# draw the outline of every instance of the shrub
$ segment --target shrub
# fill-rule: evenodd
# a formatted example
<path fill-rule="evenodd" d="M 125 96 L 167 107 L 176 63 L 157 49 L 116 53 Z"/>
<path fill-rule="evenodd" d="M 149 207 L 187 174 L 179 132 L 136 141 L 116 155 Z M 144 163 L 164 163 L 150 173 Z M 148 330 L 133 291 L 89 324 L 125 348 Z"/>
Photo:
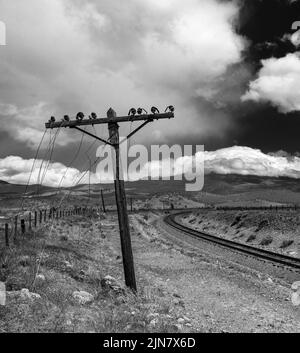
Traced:
<path fill-rule="evenodd" d="M 62 235 L 60 238 L 61 241 L 68 241 L 68 237 L 66 235 Z"/>
<path fill-rule="evenodd" d="M 239 224 L 238 224 L 236 228 L 239 229 L 243 227 L 244 227 L 244 223 L 242 222 Z"/>
<path fill-rule="evenodd" d="M 250 242 L 256 239 L 256 235 L 252 234 L 251 234 L 246 241 L 246 242 Z"/>
<path fill-rule="evenodd" d="M 241 218 L 241 216 L 239 215 L 235 217 L 235 219 L 231 225 L 231 227 L 235 226 L 236 225 L 240 222 Z"/>
<path fill-rule="evenodd" d="M 269 224 L 268 220 L 264 220 L 260 222 L 256 230 L 254 231 L 257 232 L 261 230 L 261 229 L 269 225 Z"/>
<path fill-rule="evenodd" d="M 286 248 L 293 244 L 295 242 L 292 240 L 283 240 L 280 246 L 281 249 Z"/>
<path fill-rule="evenodd" d="M 264 238 L 263 238 L 260 244 L 261 245 L 266 246 L 272 243 L 273 242 L 273 238 L 269 236 L 268 236 Z"/>

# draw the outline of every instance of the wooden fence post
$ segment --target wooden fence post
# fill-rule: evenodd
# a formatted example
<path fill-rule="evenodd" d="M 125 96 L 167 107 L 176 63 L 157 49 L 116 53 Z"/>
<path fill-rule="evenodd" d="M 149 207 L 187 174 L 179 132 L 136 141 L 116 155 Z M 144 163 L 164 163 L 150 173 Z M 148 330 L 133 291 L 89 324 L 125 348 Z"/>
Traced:
<path fill-rule="evenodd" d="M 29 220 L 28 218 L 29 225 L 29 229 L 31 232 L 32 228 L 32 215 L 30 211 L 29 214 Z"/>
<path fill-rule="evenodd" d="M 47 218 L 47 211 L 45 208 L 44 213 L 44 222 L 46 222 Z"/>
<path fill-rule="evenodd" d="M 5 225 L 5 243 L 6 247 L 9 247 L 9 227 L 7 223 Z"/>
<path fill-rule="evenodd" d="M 18 215 L 16 216 L 15 217 L 14 232 L 14 237 L 16 240 L 17 235 L 18 223 Z"/>
<path fill-rule="evenodd" d="M 21 219 L 21 232 L 23 236 L 25 233 L 25 220 L 23 219 Z"/>
<path fill-rule="evenodd" d="M 106 213 L 105 204 L 103 195 L 103 191 L 101 188 L 101 196 L 102 204 L 103 212 Z"/>
<path fill-rule="evenodd" d="M 37 211 L 35 211 L 34 214 L 34 226 L 36 229 L 37 225 Z"/>
<path fill-rule="evenodd" d="M 43 223 L 42 222 L 42 218 L 43 214 L 41 209 L 39 212 L 39 224 Z"/>

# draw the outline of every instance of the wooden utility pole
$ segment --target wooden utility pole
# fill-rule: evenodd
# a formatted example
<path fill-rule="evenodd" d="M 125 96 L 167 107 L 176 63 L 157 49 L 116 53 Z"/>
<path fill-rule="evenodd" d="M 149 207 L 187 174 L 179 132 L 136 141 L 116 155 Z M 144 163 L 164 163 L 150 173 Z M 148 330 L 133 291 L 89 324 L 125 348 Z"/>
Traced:
<path fill-rule="evenodd" d="M 115 193 L 118 215 L 123 261 L 125 280 L 126 285 L 136 292 L 136 283 L 133 258 L 127 209 L 125 189 L 123 177 L 120 170 L 120 145 L 149 123 L 155 120 L 174 118 L 174 108 L 170 105 L 166 110 L 170 111 L 166 113 L 159 113 L 156 107 L 151 108 L 152 114 L 136 114 L 136 109 L 131 109 L 132 115 L 117 117 L 116 112 L 111 108 L 108 110 L 106 118 L 97 119 L 94 113 L 90 114 L 96 118 L 83 119 L 83 113 L 78 113 L 76 121 L 67 119 L 56 123 L 55 118 L 51 118 L 49 122 L 45 124 L 47 129 L 60 128 L 66 127 L 73 128 L 113 147 L 115 152 L 115 178 L 114 182 L 115 186 Z M 108 124 L 109 135 L 109 139 L 105 140 L 87 131 L 80 128 L 79 126 L 94 125 L 98 124 Z M 119 127 L 118 123 L 125 122 L 135 122 L 137 121 L 143 121 L 143 123 L 139 126 L 120 142 L 119 139 Z M 105 207 L 102 189 L 101 194 L 103 210 L 105 213 Z M 139 107 L 138 112 L 143 111 Z M 75 210 L 71 210 L 73 215 Z"/>
<path fill-rule="evenodd" d="M 134 266 L 131 242 L 127 209 L 126 197 L 123 176 L 123 174 L 120 180 L 120 155 L 119 132 L 119 125 L 113 122 L 108 124 L 110 142 L 114 145 L 116 161 L 115 162 L 115 178 L 114 182 L 115 188 L 115 193 L 118 216 L 120 233 L 122 254 L 123 256 L 123 263 L 125 278 L 125 284 L 129 287 L 135 291 L 137 290 L 136 285 Z M 109 109 L 107 113 L 107 117 L 112 119 L 116 119 L 116 114 L 113 109 Z"/>

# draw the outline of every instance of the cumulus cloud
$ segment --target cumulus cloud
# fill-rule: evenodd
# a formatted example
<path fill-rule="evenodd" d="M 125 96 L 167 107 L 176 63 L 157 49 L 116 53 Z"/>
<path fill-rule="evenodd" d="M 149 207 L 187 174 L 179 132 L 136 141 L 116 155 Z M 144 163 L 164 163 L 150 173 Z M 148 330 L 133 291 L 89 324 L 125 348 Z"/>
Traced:
<path fill-rule="evenodd" d="M 240 146 L 234 146 L 227 148 L 221 149 L 214 151 L 201 151 L 192 156 L 186 156 L 175 159 L 159 161 L 150 161 L 143 167 L 147 169 L 148 175 L 159 170 L 164 177 L 178 175 L 178 172 L 182 171 L 183 166 L 188 175 L 190 174 L 194 164 L 199 163 L 204 160 L 204 170 L 205 174 L 213 172 L 219 174 L 229 174 L 252 175 L 270 177 L 287 177 L 300 179 L 300 159 L 298 155 L 292 156 L 282 151 L 272 154 L 266 154 L 259 150 L 248 147 Z"/>
<path fill-rule="evenodd" d="M 270 58 L 262 61 L 262 67 L 258 74 L 258 78 L 250 83 L 249 89 L 242 97 L 243 101 L 251 100 L 257 102 L 264 101 L 268 102 L 277 107 L 280 112 L 286 113 L 300 110 L 300 97 L 299 93 L 300 89 L 300 51 L 292 54 L 288 54 L 284 57 L 280 58 Z"/>
<path fill-rule="evenodd" d="M 295 31 L 294 33 L 290 34 L 286 34 L 283 36 L 283 40 L 287 40 L 291 42 L 295 47 L 298 47 L 300 44 L 300 30 Z"/>
<path fill-rule="evenodd" d="M 259 150 L 248 147 L 238 146 L 234 146 L 229 148 L 226 148 L 211 152 L 205 152 L 205 172 L 213 172 L 221 174 L 231 174 L 252 175 L 274 177 L 281 177 L 300 178 L 300 158 L 296 156 L 293 158 L 289 155 L 284 154 L 284 153 L 266 154 Z"/>
<path fill-rule="evenodd" d="M 43 129 L 44 123 L 52 114 L 61 117 L 67 113 L 73 116 L 78 111 L 90 112 L 95 111 L 101 115 L 111 106 L 120 114 L 127 112 L 129 107 L 141 105 L 148 109 L 152 104 L 163 108 L 167 105 L 174 104 L 177 110 L 177 119 L 185 122 L 185 132 L 181 128 L 181 123 L 171 124 L 161 122 L 161 138 L 166 138 L 176 133 L 181 134 L 195 133 L 197 129 L 201 134 L 214 133 L 212 112 L 208 113 L 201 105 L 189 105 L 192 98 L 199 97 L 207 100 L 207 91 L 213 95 L 218 93 L 220 89 L 218 82 L 220 76 L 224 75 L 229 66 L 240 62 L 242 51 L 245 47 L 245 40 L 235 32 L 233 24 L 237 17 L 239 9 L 236 2 L 226 2 L 215 0 L 191 0 L 184 2 L 178 0 L 158 1 L 148 0 L 108 1 L 82 0 L 62 1 L 30 0 L 20 3 L 16 12 L 14 3 L 7 0 L 1 3 L 1 16 L 7 25 L 8 33 L 8 44 L 1 52 L 0 72 L 1 80 L 0 89 L 1 103 L 18 107 L 18 113 L 5 128 L 14 138 L 34 146 Z M 149 134 L 142 132 L 140 139 L 149 140 Z M 27 108 L 26 120 L 20 112 Z M 8 119 L 5 114 L 0 114 L 2 119 Z M 17 132 L 24 128 L 24 134 Z M 229 117 L 223 114 L 224 119 Z"/>
<path fill-rule="evenodd" d="M 204 162 L 204 170 L 205 174 L 213 172 L 219 174 L 229 174 L 252 175 L 270 177 L 287 177 L 300 179 L 300 158 L 299 154 L 292 156 L 283 151 L 266 154 L 259 150 L 241 146 L 233 146 L 233 147 L 221 149 L 214 151 L 199 151 L 193 156 L 183 156 L 176 158 L 167 158 L 163 160 L 149 160 L 141 166 L 139 174 L 133 171 L 124 179 L 129 181 L 137 180 L 137 175 L 140 178 L 146 178 L 152 175 L 159 176 L 164 178 L 177 177 L 184 171 L 187 177 L 195 176 L 195 165 Z M 96 184 L 100 182 L 105 183 L 113 182 L 113 169 L 105 171 L 101 168 L 97 167 L 95 172 L 85 171 L 80 171 L 75 168 L 68 168 L 64 165 L 60 163 L 50 163 L 44 178 L 42 178 L 47 162 L 40 160 L 36 161 L 33 168 L 34 159 L 25 160 L 17 156 L 10 156 L 0 160 L 0 179 L 12 183 L 26 184 L 32 171 L 30 184 L 40 183 L 42 179 L 43 184 L 54 187 L 63 186 L 67 187 L 72 186 L 79 182 L 79 184 L 85 184 L 89 183 Z M 197 171 L 203 172 L 200 166 Z"/>
<path fill-rule="evenodd" d="M 81 172 L 75 168 L 68 168 L 64 165 L 60 163 L 50 163 L 48 167 L 48 161 L 30 159 L 26 160 L 18 156 L 9 156 L 3 159 L 0 159 L 0 180 L 1 180 L 16 184 L 27 184 L 28 180 L 30 180 L 30 184 L 38 184 L 42 183 L 43 185 L 55 187 L 61 186 L 68 187 L 75 185 L 78 180 L 81 183 L 87 184 L 90 178 L 92 183 L 97 183 L 100 181 L 94 173 L 85 172 Z M 46 168 L 47 168 L 47 172 L 44 174 Z"/>

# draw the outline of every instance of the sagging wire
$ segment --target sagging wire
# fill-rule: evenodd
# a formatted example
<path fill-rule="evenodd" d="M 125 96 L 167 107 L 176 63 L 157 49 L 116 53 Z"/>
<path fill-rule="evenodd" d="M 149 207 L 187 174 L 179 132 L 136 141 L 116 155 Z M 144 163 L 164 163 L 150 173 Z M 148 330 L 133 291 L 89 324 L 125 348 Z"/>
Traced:
<path fill-rule="evenodd" d="M 60 202 L 59 207 L 61 207 L 63 201 L 68 201 L 71 195 L 74 190 L 74 188 L 76 188 L 89 171 L 90 170 L 98 163 L 101 157 L 97 157 L 92 164 L 91 164 L 89 169 L 84 172 L 76 182 L 76 183 L 71 186 L 70 189 L 69 193 L 68 193 L 64 195 L 63 196 Z M 102 150 L 107 144 L 106 142 L 105 144 L 101 145 Z"/>
<path fill-rule="evenodd" d="M 27 192 L 31 178 L 31 176 L 32 176 L 36 161 L 38 157 L 40 149 L 44 140 L 45 136 L 47 132 L 47 130 L 46 128 L 43 134 L 35 154 L 34 160 L 30 173 L 25 189 L 24 194 L 23 192 L 21 201 L 20 210 L 23 211 L 24 202 L 25 198 L 25 196 Z"/>
<path fill-rule="evenodd" d="M 61 127 L 59 127 L 53 139 L 50 155 L 49 159 L 48 160 L 45 168 L 41 179 L 39 183 L 40 185 L 41 186 L 45 178 L 46 174 L 48 171 L 50 165 L 52 161 L 52 157 L 54 152 L 55 147 L 55 143 L 60 131 Z"/>
<path fill-rule="evenodd" d="M 41 253 L 39 258 L 37 262 L 37 268 L 34 279 L 31 286 L 32 290 L 34 289 L 37 276 L 38 275 L 42 260 L 45 252 L 46 244 L 46 238 L 45 238 Z M 52 217 L 50 231 L 49 229 L 48 240 L 51 236 L 54 228 L 54 217 Z M 63 195 L 58 205 L 57 205 L 56 209 L 60 209 L 63 202 L 67 195 L 66 193 L 65 195 Z M 88 171 L 86 171 L 77 182 L 75 186 L 72 187 L 74 187 L 78 185 L 80 181 L 81 181 Z M 95 165 L 98 162 L 99 156 L 90 167 L 90 170 L 94 164 Z M 69 194 L 70 194 L 74 191 L 71 189 Z"/>
<path fill-rule="evenodd" d="M 61 129 L 63 122 L 61 122 L 61 124 L 58 128 L 53 137 L 50 131 L 50 138 L 48 148 L 45 154 L 39 169 L 37 184 L 37 187 L 35 195 L 35 206 L 36 208 L 39 203 L 38 196 L 40 195 L 40 191 L 43 183 L 48 171 L 50 165 L 51 165 L 53 153 L 54 153 L 55 143 Z M 48 159 L 47 161 L 47 156 L 50 151 L 50 155 Z M 44 164 L 46 164 L 43 171 L 42 173 L 42 170 Z"/>
<path fill-rule="evenodd" d="M 92 142 L 89 147 L 85 152 L 86 156 L 87 154 L 97 141 L 96 140 Z M 76 182 L 75 185 L 73 184 L 74 185 L 70 187 L 72 188 L 76 187 Z M 96 135 L 97 133 L 95 129 L 94 126 L 93 126 L 95 133 Z M 75 175 L 72 180 L 72 182 L 74 181 L 75 177 Z M 80 149 L 79 150 L 80 152 Z"/>
<path fill-rule="evenodd" d="M 59 203 L 59 207 L 61 207 L 62 203 L 65 201 L 67 202 L 69 199 L 72 193 L 73 191 L 74 193 L 74 187 L 75 189 L 77 185 L 78 186 L 81 181 L 92 168 L 97 164 L 100 159 L 100 157 L 97 157 L 94 161 L 89 167 L 89 169 L 84 172 L 79 178 L 70 188 L 69 192 L 62 196 L 62 197 Z M 92 147 L 96 141 L 94 141 L 85 153 L 87 153 Z M 108 144 L 106 143 L 100 146 L 103 148 Z M 95 131 L 97 134 L 96 130 Z M 74 178 L 73 179 L 74 181 Z"/>
<path fill-rule="evenodd" d="M 49 167 L 53 152 L 56 139 L 59 133 L 59 128 L 55 133 L 53 137 L 52 138 L 51 133 L 50 131 L 50 135 L 49 144 L 47 150 L 42 160 L 39 170 L 37 181 L 36 196 L 38 196 L 40 189 L 40 187 L 45 177 Z M 41 175 L 44 163 L 46 163 L 46 165 L 43 172 L 42 178 L 41 179 Z M 47 162 L 47 156 L 50 151 L 50 156 Z"/>
<path fill-rule="evenodd" d="M 34 290 L 36 279 L 40 269 L 41 264 L 44 254 L 46 246 L 46 239 L 45 237 L 44 241 L 40 255 L 37 261 L 37 266 L 34 278 L 31 285 L 31 290 Z M 60 127 L 56 133 L 55 132 L 53 138 L 50 130 L 50 136 L 48 148 L 45 155 L 45 159 L 51 149 L 50 160 L 51 161 L 55 143 L 55 141 L 57 137 L 59 132 Z M 48 160 L 48 164 L 46 165 L 41 181 L 40 179 L 41 172 L 44 159 L 43 160 L 40 167 L 38 178 L 38 182 L 39 184 L 40 180 L 42 184 L 44 178 L 46 175 L 50 162 Z M 52 232 L 53 234 L 54 224 L 54 217 L 52 217 L 50 229 L 48 234 L 48 238 L 51 238 Z M 48 229 L 48 224 L 47 227 Z"/>
<path fill-rule="evenodd" d="M 61 188 L 62 183 L 65 178 L 68 171 L 72 164 L 74 163 L 78 156 L 80 152 L 83 142 L 84 137 L 84 133 L 82 133 L 82 134 L 79 146 L 72 160 L 68 165 L 61 179 L 57 188 L 58 189 L 56 195 L 56 197 L 58 193 L 60 188 Z"/>

